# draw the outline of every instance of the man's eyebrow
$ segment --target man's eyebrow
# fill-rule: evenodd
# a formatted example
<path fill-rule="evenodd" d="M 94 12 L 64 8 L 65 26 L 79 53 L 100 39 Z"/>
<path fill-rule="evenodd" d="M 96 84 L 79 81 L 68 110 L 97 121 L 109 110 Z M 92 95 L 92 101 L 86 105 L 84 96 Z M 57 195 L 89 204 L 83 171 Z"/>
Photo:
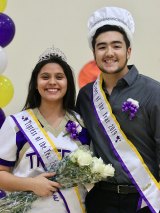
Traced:
<path fill-rule="evenodd" d="M 116 40 L 114 41 L 113 41 L 109 44 L 122 44 L 122 41 Z M 104 42 L 100 42 L 96 44 L 97 47 L 103 45 L 108 45 L 108 43 Z"/>
<path fill-rule="evenodd" d="M 112 44 L 122 44 L 122 41 L 116 40 L 112 42 L 110 43 Z"/>
<path fill-rule="evenodd" d="M 104 45 L 108 44 L 105 42 L 100 42 L 95 45 L 97 46 Z"/>

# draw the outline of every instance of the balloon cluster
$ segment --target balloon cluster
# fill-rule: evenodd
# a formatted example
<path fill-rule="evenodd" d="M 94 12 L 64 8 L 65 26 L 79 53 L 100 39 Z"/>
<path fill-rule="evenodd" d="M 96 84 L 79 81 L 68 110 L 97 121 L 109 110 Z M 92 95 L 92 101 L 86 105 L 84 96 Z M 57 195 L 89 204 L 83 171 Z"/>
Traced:
<path fill-rule="evenodd" d="M 4 71 L 7 65 L 7 56 L 5 50 L 4 52 L 4 47 L 6 47 L 12 40 L 15 34 L 15 25 L 12 19 L 7 15 L 3 13 L 2 13 L 5 9 L 7 4 L 7 0 L 0 0 L 0 128 L 5 118 L 5 115 L 2 109 L 4 107 L 10 102 L 13 96 L 14 92 L 14 88 L 10 79 L 3 75 L 2 74 Z"/>

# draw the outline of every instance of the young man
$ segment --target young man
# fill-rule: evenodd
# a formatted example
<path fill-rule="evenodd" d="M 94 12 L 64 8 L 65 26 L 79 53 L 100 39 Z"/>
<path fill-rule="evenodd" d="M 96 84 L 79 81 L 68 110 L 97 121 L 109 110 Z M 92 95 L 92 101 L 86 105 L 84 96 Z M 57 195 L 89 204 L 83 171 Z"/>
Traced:
<path fill-rule="evenodd" d="M 150 212 L 158 213 L 160 209 L 160 187 L 159 183 L 160 177 L 159 173 L 160 161 L 160 83 L 150 78 L 140 74 L 134 65 L 126 66 L 131 54 L 132 38 L 134 31 L 134 21 L 131 14 L 125 9 L 114 7 L 108 7 L 97 10 L 93 13 L 89 19 L 88 23 L 89 33 L 88 39 L 94 55 L 97 65 L 102 72 L 95 82 L 88 84 L 80 90 L 77 101 L 77 107 L 91 135 L 95 154 L 103 159 L 105 163 L 110 163 L 114 166 L 116 171 L 114 177 L 103 181 L 96 184 L 87 195 L 86 200 L 87 213 L 130 213 L 141 212 L 145 213 Z"/>

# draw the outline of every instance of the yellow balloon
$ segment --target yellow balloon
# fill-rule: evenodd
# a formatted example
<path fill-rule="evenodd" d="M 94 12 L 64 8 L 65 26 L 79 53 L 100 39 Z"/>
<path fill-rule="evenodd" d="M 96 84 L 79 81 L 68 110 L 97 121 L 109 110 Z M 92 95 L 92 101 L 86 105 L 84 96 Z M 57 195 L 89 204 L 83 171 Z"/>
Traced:
<path fill-rule="evenodd" d="M 0 0 L 0 12 L 3 12 L 5 9 L 7 4 L 7 0 Z"/>
<path fill-rule="evenodd" d="M 4 75 L 0 75 L 0 108 L 2 108 L 6 106 L 11 100 L 13 96 L 14 92 L 14 88 L 11 81 L 6 77 Z"/>

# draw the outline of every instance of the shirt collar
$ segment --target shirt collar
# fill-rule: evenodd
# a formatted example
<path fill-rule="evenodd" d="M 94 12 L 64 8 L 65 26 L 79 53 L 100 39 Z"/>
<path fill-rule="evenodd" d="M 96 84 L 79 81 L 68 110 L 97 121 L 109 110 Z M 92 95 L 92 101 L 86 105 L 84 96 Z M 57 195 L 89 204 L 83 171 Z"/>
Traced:
<path fill-rule="evenodd" d="M 122 85 L 126 86 L 126 85 L 130 86 L 134 83 L 137 78 L 139 73 L 138 72 L 137 67 L 136 69 L 135 65 L 129 65 L 128 68 L 129 70 L 127 74 L 117 82 L 117 85 Z M 107 89 L 105 87 L 104 82 L 103 80 L 102 87 L 105 93 L 108 93 Z"/>
<path fill-rule="evenodd" d="M 128 72 L 122 79 L 124 79 L 125 82 L 130 86 L 134 83 L 138 76 L 138 71 L 136 67 L 134 66 L 136 65 L 129 65 L 128 67 L 129 71 Z"/>

